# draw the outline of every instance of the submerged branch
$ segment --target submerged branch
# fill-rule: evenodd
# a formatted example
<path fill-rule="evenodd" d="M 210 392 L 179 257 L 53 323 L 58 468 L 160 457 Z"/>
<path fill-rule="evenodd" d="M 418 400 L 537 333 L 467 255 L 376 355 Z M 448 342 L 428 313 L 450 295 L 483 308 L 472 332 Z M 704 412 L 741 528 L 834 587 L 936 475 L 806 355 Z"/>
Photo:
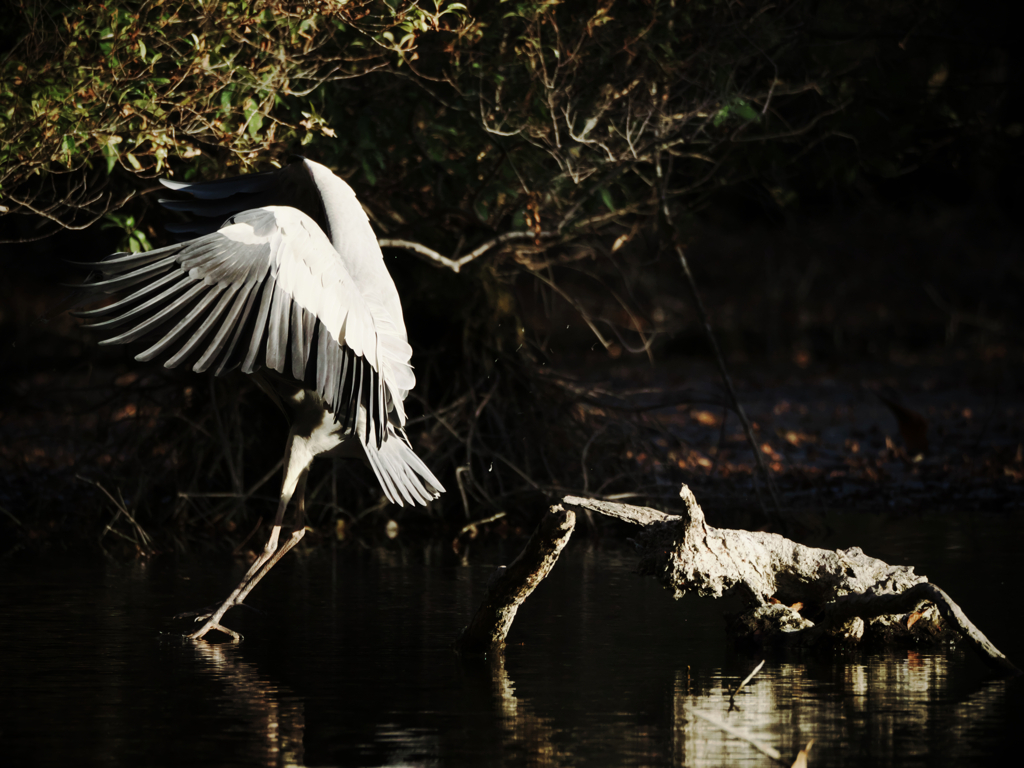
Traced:
<path fill-rule="evenodd" d="M 519 607 L 553 568 L 562 550 L 571 536 L 575 523 L 575 513 L 555 504 L 543 519 L 518 557 L 508 566 L 499 566 L 489 581 L 486 595 L 470 625 L 464 629 L 455 644 L 456 651 L 466 654 L 481 654 L 501 649 Z"/>
<path fill-rule="evenodd" d="M 825 607 L 824 617 L 818 625 L 823 631 L 841 625 L 852 618 L 868 619 L 893 614 L 915 614 L 925 602 L 935 604 L 944 619 L 972 646 L 983 662 L 996 671 L 1008 676 L 1018 676 L 1023 673 L 973 624 L 962 610 L 945 591 L 930 582 L 921 582 L 898 594 L 856 594 L 844 596 Z"/>

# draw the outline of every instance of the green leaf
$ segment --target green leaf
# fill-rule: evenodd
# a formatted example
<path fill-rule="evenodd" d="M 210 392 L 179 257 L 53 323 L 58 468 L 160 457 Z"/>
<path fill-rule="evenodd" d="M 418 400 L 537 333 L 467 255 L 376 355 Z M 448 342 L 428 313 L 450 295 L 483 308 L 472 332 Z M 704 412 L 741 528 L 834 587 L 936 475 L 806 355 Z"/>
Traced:
<path fill-rule="evenodd" d="M 715 127 L 719 127 L 732 117 L 736 117 L 746 122 L 753 123 L 759 123 L 761 120 L 761 115 L 745 100 L 741 98 L 735 98 L 721 107 L 714 117 L 712 122 Z"/>
<path fill-rule="evenodd" d="M 129 243 L 131 252 L 149 251 L 154 249 L 147 237 L 142 231 L 136 230 L 129 237 Z"/>
<path fill-rule="evenodd" d="M 368 162 L 365 153 L 361 157 L 361 163 L 364 174 L 371 185 L 376 185 L 376 175 Z"/>
<path fill-rule="evenodd" d="M 746 121 L 755 123 L 760 122 L 761 116 L 753 107 L 744 101 L 741 100 L 737 105 L 735 111 L 738 116 Z"/>
<path fill-rule="evenodd" d="M 117 161 L 117 153 L 112 143 L 108 142 L 101 145 L 101 153 L 105 157 L 108 176 L 113 170 Z"/>
<path fill-rule="evenodd" d="M 250 98 L 245 100 L 243 107 L 243 113 L 246 123 L 248 135 L 253 138 L 259 137 L 258 136 L 263 124 L 263 117 L 258 110 L 258 105 L 256 101 Z"/>

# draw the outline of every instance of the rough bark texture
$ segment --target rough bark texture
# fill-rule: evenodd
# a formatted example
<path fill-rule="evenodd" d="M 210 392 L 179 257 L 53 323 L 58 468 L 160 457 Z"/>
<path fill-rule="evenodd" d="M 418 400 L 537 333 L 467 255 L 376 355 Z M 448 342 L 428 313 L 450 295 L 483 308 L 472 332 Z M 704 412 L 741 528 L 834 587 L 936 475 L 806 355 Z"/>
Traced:
<path fill-rule="evenodd" d="M 704 514 L 689 488 L 683 485 L 681 495 L 687 507 L 687 515 L 673 516 L 650 509 L 566 496 L 564 504 L 607 514 L 645 526 L 636 539 L 641 555 L 638 573 L 655 577 L 678 597 L 692 591 L 704 597 L 719 598 L 729 594 L 738 594 L 749 603 L 760 605 L 774 598 L 785 604 L 803 603 L 826 603 L 840 596 L 871 591 L 878 594 L 896 593 L 928 579 L 915 575 L 912 567 L 891 565 L 866 555 L 858 548 L 835 551 L 803 546 L 778 534 L 714 528 L 706 523 Z"/>
<path fill-rule="evenodd" d="M 470 625 L 464 629 L 454 645 L 457 651 L 468 654 L 478 654 L 501 649 L 519 607 L 553 568 L 559 555 L 571 536 L 575 523 L 575 513 L 555 504 L 540 523 L 523 550 L 509 566 L 501 566 L 491 578 L 486 594 Z"/>
<path fill-rule="evenodd" d="M 730 621 L 729 630 L 734 637 L 768 644 L 809 645 L 831 642 L 858 642 L 869 635 L 876 640 L 912 639 L 916 642 L 937 640 L 955 634 L 964 638 L 990 667 L 1007 676 L 1020 675 L 1020 670 L 993 646 L 944 592 L 908 566 L 894 566 L 864 554 L 859 547 L 835 551 L 803 546 L 777 534 L 713 528 L 706 523 L 704 514 L 689 488 L 684 485 L 680 493 L 688 511 L 678 517 L 651 509 L 576 497 L 564 497 L 565 506 L 603 513 L 644 527 L 635 540 L 640 557 L 638 574 L 654 576 L 678 598 L 690 592 L 716 598 L 737 593 L 750 608 Z"/>

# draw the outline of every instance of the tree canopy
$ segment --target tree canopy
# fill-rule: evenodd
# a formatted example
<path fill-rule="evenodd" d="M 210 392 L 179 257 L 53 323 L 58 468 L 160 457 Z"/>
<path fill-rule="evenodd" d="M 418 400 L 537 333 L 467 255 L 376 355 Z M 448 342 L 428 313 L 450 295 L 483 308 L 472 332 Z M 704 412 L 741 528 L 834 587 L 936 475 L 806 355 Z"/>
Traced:
<path fill-rule="evenodd" d="M 997 128 L 999 101 L 983 90 L 966 93 L 964 79 L 988 68 L 997 80 L 1001 50 L 961 50 L 940 36 L 948 32 L 955 5 L 951 0 L 929 0 L 925 3 L 687 0 L 498 1 L 465 4 L 443 0 L 200 1 L 118 0 L 100 4 L 69 0 L 18 0 L 0 45 L 0 189 L 5 213 L 34 214 L 50 221 L 36 236 L 61 226 L 82 227 L 120 205 L 146 179 L 160 174 L 201 175 L 277 161 L 305 146 L 363 185 L 402 189 L 387 213 L 409 222 L 408 211 L 458 211 L 441 249 L 477 236 L 524 229 L 548 241 L 569 230 L 603 230 L 626 216 L 656 212 L 659 196 L 697 207 L 723 185 L 753 181 L 782 208 L 827 185 L 855 183 L 863 175 L 894 176 L 912 170 L 951 142 Z"/>

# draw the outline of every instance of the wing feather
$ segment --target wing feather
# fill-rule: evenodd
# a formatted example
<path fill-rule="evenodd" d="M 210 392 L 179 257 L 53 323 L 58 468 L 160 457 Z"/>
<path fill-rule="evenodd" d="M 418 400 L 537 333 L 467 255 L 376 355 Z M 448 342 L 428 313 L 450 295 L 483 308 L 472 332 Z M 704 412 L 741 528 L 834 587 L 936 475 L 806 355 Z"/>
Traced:
<path fill-rule="evenodd" d="M 219 286 L 211 290 L 201 284 L 197 293 L 198 299 L 177 323 L 174 327 L 149 348 L 135 357 L 139 361 L 149 361 L 165 353 L 171 345 L 181 338 L 184 333 L 199 320 L 208 306 L 224 288 Z"/>
<path fill-rule="evenodd" d="M 203 284 L 192 284 L 188 291 L 161 309 L 155 314 L 147 316 L 146 319 L 130 330 L 118 336 L 102 340 L 99 344 L 121 344 L 135 341 L 150 333 L 155 332 L 162 324 L 171 320 L 178 315 L 182 308 L 192 302 L 204 289 Z"/>
<path fill-rule="evenodd" d="M 292 306 L 292 324 L 291 343 L 292 377 L 305 382 L 307 366 L 312 354 L 313 333 L 317 323 L 316 315 L 293 301 Z"/>
<path fill-rule="evenodd" d="M 126 274 L 122 274 L 117 277 L 94 281 L 87 284 L 87 288 L 91 293 L 108 294 L 120 292 L 140 283 L 144 283 L 150 280 L 155 276 L 161 274 L 174 265 L 176 256 L 173 254 L 161 260 L 149 263 L 145 266 Z"/>
<path fill-rule="evenodd" d="M 192 220 L 167 226 L 170 231 L 182 234 L 205 235 L 214 232 L 229 218 L 245 211 L 271 206 L 288 206 L 300 210 L 312 219 L 327 236 L 331 237 L 331 224 L 327 216 L 319 188 L 310 169 L 314 164 L 300 157 L 292 157 L 286 166 L 273 171 L 199 183 L 184 183 L 160 179 L 168 189 L 189 194 L 189 200 L 159 200 L 161 204 L 170 210 L 193 214 Z"/>
<path fill-rule="evenodd" d="M 181 292 L 190 285 L 190 280 L 176 271 L 168 274 L 121 300 L 97 309 L 75 313 L 81 317 L 101 317 L 127 308 L 127 311 L 108 320 L 90 323 L 86 327 L 97 329 L 117 327 L 137 317 L 144 316 L 152 309 L 161 305 L 177 293 Z M 170 283 L 170 287 L 148 300 L 138 303 L 150 293 L 158 290 Z"/>
<path fill-rule="evenodd" d="M 284 372 L 285 364 L 288 348 L 289 319 L 291 304 L 291 299 L 278 281 L 274 288 L 272 301 L 269 314 L 265 360 L 268 367 L 280 373 Z"/>
<path fill-rule="evenodd" d="M 317 359 L 318 363 L 316 371 L 316 391 L 326 401 L 333 399 L 329 396 L 336 390 L 336 380 L 341 364 L 339 346 L 331 343 L 330 335 L 321 323 L 317 327 Z"/>
<path fill-rule="evenodd" d="M 261 292 L 259 288 L 260 283 L 254 282 L 251 286 L 249 295 L 241 312 L 235 320 L 235 328 L 229 343 L 216 370 L 215 375 L 220 375 L 233 366 L 234 352 L 237 347 L 238 342 L 250 327 L 249 318 L 253 317 L 251 328 L 256 328 L 255 317 L 252 316 L 252 309 L 258 296 Z"/>
<path fill-rule="evenodd" d="M 355 429 L 361 406 L 366 412 L 359 438 L 380 445 L 385 439 L 389 411 L 394 413 L 400 426 L 406 420 L 401 401 L 414 380 L 408 363 L 411 353 L 401 324 L 390 315 L 384 295 L 394 289 L 389 277 L 382 289 L 373 273 L 351 268 L 311 217 L 293 208 L 271 207 L 246 211 L 227 220 L 218 231 L 178 245 L 139 254 L 117 254 L 95 266 L 103 274 L 85 286 L 93 294 L 118 294 L 114 304 L 86 311 L 101 332 L 131 326 L 101 343 L 126 343 L 153 337 L 138 359 L 163 358 L 165 366 L 174 367 L 189 362 L 195 370 L 207 370 L 215 364 L 217 374 L 238 364 L 247 374 L 264 365 L 315 390 L 345 429 Z"/>
<path fill-rule="evenodd" d="M 236 288 L 234 301 L 228 313 L 208 347 L 198 361 L 193 365 L 193 370 L 198 373 L 205 371 L 209 368 L 228 343 L 228 337 L 235 328 L 237 324 L 245 306 L 251 304 L 251 295 L 255 286 L 250 282 Z"/>
<path fill-rule="evenodd" d="M 445 489 L 421 459 L 417 456 L 408 443 L 403 430 L 388 423 L 385 436 L 380 446 L 364 443 L 363 448 L 369 462 L 385 494 L 391 502 L 403 506 L 406 502 L 412 504 L 417 503 L 424 504 L 438 497 Z"/>
<path fill-rule="evenodd" d="M 219 320 L 240 289 L 238 285 L 218 285 L 209 289 L 208 296 L 211 301 L 220 293 L 220 298 L 215 306 L 205 317 L 199 327 L 179 350 L 166 361 L 165 366 L 170 367 L 175 367 L 198 350 L 204 340 Z M 201 314 L 203 308 L 197 307 L 196 315 Z"/>

